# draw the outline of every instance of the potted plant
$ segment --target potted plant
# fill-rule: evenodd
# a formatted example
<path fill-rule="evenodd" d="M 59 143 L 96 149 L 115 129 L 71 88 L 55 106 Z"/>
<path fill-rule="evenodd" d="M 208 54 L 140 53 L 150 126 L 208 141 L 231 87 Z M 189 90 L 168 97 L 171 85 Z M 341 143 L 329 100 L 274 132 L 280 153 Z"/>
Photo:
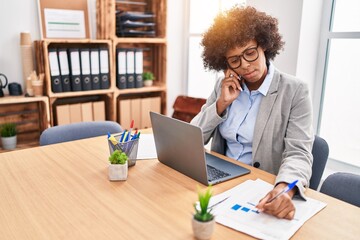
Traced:
<path fill-rule="evenodd" d="M 0 126 L 1 132 L 1 136 L 2 146 L 4 149 L 11 150 L 16 148 L 17 143 L 17 139 L 16 124 L 14 123 L 6 123 Z"/>
<path fill-rule="evenodd" d="M 209 186 L 204 193 L 199 190 L 201 189 L 198 189 L 198 193 L 199 207 L 195 202 L 194 206 L 195 210 L 195 213 L 192 219 L 192 226 L 194 234 L 194 236 L 198 239 L 204 240 L 206 239 L 210 239 L 212 235 L 214 229 L 215 221 L 214 215 L 211 213 L 211 209 L 208 208 L 209 202 L 212 195 L 211 186 Z"/>
<path fill-rule="evenodd" d="M 110 163 L 109 168 L 109 180 L 112 181 L 126 180 L 128 175 L 128 157 L 125 153 L 120 150 L 116 150 L 110 155 L 109 160 Z"/>
<path fill-rule="evenodd" d="M 144 86 L 151 86 L 153 85 L 154 75 L 152 72 L 144 72 L 143 75 Z"/>

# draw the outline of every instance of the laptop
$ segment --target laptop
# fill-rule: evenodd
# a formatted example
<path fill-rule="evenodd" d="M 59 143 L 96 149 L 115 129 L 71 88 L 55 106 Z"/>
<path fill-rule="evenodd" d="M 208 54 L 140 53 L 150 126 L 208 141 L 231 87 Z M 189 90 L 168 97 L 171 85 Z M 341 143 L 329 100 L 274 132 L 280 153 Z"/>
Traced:
<path fill-rule="evenodd" d="M 159 114 L 154 112 L 150 112 L 150 116 L 158 159 L 162 163 L 205 185 L 212 185 L 237 177 L 250 173 L 250 170 L 227 161 L 206 152 L 205 152 L 202 132 L 201 128 L 182 121 Z"/>

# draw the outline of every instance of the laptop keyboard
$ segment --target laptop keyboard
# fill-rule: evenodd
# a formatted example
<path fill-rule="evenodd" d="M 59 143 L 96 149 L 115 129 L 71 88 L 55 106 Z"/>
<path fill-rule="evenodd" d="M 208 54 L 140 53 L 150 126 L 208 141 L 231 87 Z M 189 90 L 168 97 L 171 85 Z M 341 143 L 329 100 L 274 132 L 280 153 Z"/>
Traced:
<path fill-rule="evenodd" d="M 208 181 L 211 182 L 218 179 L 225 177 L 230 176 L 230 174 L 215 168 L 209 165 L 207 165 Z"/>

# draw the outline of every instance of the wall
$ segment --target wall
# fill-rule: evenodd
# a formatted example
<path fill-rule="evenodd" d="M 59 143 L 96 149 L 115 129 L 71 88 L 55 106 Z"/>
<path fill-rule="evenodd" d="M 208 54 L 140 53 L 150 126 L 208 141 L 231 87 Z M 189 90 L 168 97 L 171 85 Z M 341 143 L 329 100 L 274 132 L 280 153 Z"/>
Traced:
<path fill-rule="evenodd" d="M 285 42 L 284 51 L 277 55 L 274 62 L 276 67 L 282 71 L 286 72 L 295 76 L 296 72 L 296 66 L 298 55 L 298 50 L 300 30 L 301 20 L 302 4 L 302 0 L 294 0 L 290 1 L 282 0 L 274 0 L 270 1 L 264 0 L 248 0 L 248 5 L 255 7 L 259 10 L 263 11 L 272 16 L 277 18 L 279 22 L 279 31 L 283 37 L 283 39 Z"/>
<path fill-rule="evenodd" d="M 168 0 L 167 5 L 168 12 L 167 13 L 167 40 L 168 44 L 167 53 L 167 85 L 168 89 L 167 102 L 167 115 L 171 116 L 173 112 L 173 104 L 177 96 L 185 93 L 186 80 L 185 75 L 184 67 L 186 54 L 184 52 L 185 47 L 184 44 L 184 25 L 186 14 L 185 15 L 186 8 L 185 4 L 181 1 L 173 0 Z"/>
<path fill-rule="evenodd" d="M 6 75 L 9 82 L 17 82 L 21 84 L 24 92 L 24 84 L 22 70 L 20 47 L 20 32 L 30 32 L 33 41 L 40 38 L 38 14 L 37 13 L 37 1 L 28 1 L 18 0 L 6 1 L 2 0 L 0 3 L 0 9 L 2 9 L 0 16 L 0 72 Z M 7 87 L 5 93 L 8 93 Z"/>
<path fill-rule="evenodd" d="M 299 0 L 294 0 L 290 1 L 286 0 L 274 0 L 270 1 L 264 0 L 248 0 L 248 4 L 279 19 L 279 30 L 282 35 L 285 42 L 285 49 L 276 58 L 274 62 L 277 68 L 283 71 L 298 77 L 307 83 L 311 93 L 313 93 L 315 80 L 319 41 L 320 36 L 321 10 L 323 1 Z M 318 109 L 314 109 L 314 113 L 318 111 Z M 313 96 L 314 101 L 317 96 Z"/>

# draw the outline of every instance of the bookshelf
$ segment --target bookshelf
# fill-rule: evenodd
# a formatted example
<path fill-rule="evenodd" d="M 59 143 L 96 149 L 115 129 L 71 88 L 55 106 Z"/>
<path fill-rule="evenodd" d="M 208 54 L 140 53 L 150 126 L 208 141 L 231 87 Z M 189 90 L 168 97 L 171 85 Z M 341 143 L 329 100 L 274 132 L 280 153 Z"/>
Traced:
<path fill-rule="evenodd" d="M 166 57 L 167 49 L 166 28 L 167 0 L 132 0 L 128 1 L 116 0 L 103 0 L 97 2 L 97 38 L 106 39 L 111 39 L 113 44 L 114 63 L 116 66 L 116 48 L 139 48 L 144 49 L 143 66 L 143 71 L 151 71 L 155 77 L 154 85 L 150 87 L 135 88 L 127 89 L 119 89 L 115 86 L 114 93 L 114 103 L 116 115 L 116 119 L 121 125 L 122 121 L 120 112 L 122 112 L 120 102 L 125 99 L 139 99 L 160 97 L 160 104 L 159 108 L 162 114 L 166 114 L 166 96 L 167 92 L 166 77 Z M 116 12 L 120 11 L 127 12 L 135 12 L 150 13 L 155 16 L 150 20 L 155 23 L 153 28 L 155 35 L 151 37 L 126 37 L 118 36 L 116 22 Z M 114 78 L 116 80 L 116 69 Z"/>
<path fill-rule="evenodd" d="M 115 120 L 115 108 L 113 99 L 114 97 L 115 84 L 114 73 L 114 55 L 112 52 L 112 40 L 102 40 L 80 39 L 76 40 L 62 39 L 45 39 L 41 41 L 41 49 L 43 61 L 38 59 L 38 62 L 43 62 L 40 65 L 44 66 L 45 80 L 45 94 L 49 97 L 50 119 L 51 126 L 55 126 L 57 122 L 55 117 L 56 113 L 56 106 L 63 104 L 78 102 L 82 103 L 95 100 L 96 101 L 105 101 L 105 106 L 106 120 Z M 101 89 L 85 91 L 54 92 L 53 91 L 51 85 L 51 77 L 49 61 L 49 48 L 66 48 L 105 48 L 109 50 L 109 69 L 110 87 L 107 89 Z"/>

